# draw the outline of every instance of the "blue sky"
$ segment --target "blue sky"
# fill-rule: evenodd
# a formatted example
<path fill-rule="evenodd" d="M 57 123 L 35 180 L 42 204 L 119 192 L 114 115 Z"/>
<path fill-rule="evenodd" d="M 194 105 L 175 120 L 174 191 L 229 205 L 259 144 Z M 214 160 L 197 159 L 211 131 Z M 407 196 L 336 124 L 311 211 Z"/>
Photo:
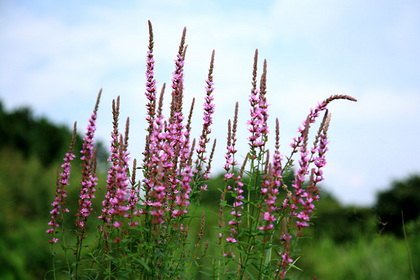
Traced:
<path fill-rule="evenodd" d="M 374 201 L 376 192 L 389 186 L 390 182 L 420 171 L 420 125 L 420 2 L 412 0 L 391 1 L 331 0 L 212 1 L 172 0 L 137 1 L 6 1 L 0 1 L 0 98 L 7 109 L 31 105 L 36 116 L 45 116 L 60 124 L 70 125 L 77 120 L 80 132 L 85 128 L 99 89 L 104 88 L 99 115 L 97 137 L 107 143 L 111 129 L 111 100 L 120 94 L 122 100 L 122 120 L 129 115 L 131 119 L 131 145 L 132 157 L 140 158 L 144 145 L 145 113 L 145 57 L 148 39 L 147 20 L 151 20 L 154 26 L 156 71 L 159 88 L 164 82 L 170 82 L 182 29 L 186 26 L 188 49 L 185 72 L 185 100 L 188 105 L 194 96 L 197 103 L 194 120 L 193 135 L 198 138 L 201 122 L 201 106 L 211 51 L 216 50 L 214 81 L 216 110 L 214 120 L 213 137 L 219 139 L 214 170 L 220 170 L 223 162 L 227 118 L 232 117 L 235 101 L 240 102 L 239 155 L 245 156 L 247 148 L 246 120 L 249 114 L 248 95 L 250 91 L 252 65 L 255 48 L 259 49 L 261 69 L 263 58 L 268 60 L 268 96 L 271 131 L 274 131 L 274 121 L 277 116 L 280 122 L 282 152 L 286 155 L 290 152 L 289 144 L 312 106 L 333 94 L 349 94 L 358 99 L 357 103 L 338 101 L 331 105 L 332 121 L 329 134 L 331 143 L 323 186 L 346 204 L 371 205 Z"/>

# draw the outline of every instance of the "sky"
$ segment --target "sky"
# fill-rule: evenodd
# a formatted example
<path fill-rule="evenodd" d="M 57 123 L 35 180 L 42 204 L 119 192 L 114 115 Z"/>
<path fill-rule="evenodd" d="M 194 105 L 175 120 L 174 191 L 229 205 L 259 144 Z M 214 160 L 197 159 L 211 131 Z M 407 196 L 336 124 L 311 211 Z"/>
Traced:
<path fill-rule="evenodd" d="M 239 101 L 238 156 L 243 158 L 247 152 L 247 121 L 249 117 L 249 99 L 254 51 L 259 50 L 259 76 L 261 72 L 263 60 L 268 59 L 268 95 L 270 132 L 274 132 L 275 117 L 280 121 L 281 153 L 289 156 L 291 143 L 307 113 L 321 101 L 335 94 L 347 94 L 356 98 L 358 103 L 339 100 L 329 104 L 332 119 L 329 131 L 329 148 L 322 186 L 344 204 L 366 206 L 374 205 L 376 194 L 390 187 L 391 182 L 420 172 L 420 2 L 416 0 L 391 1 L 387 0 L 274 0 L 258 1 L 230 0 L 204 1 L 182 0 L 126 1 L 61 1 L 45 0 L 25 1 L 1 0 L 0 5 L 0 99 L 7 111 L 30 105 L 36 117 L 46 117 L 55 123 L 70 126 L 77 120 L 79 132 L 84 133 L 99 90 L 103 89 L 97 124 L 97 139 L 108 144 L 112 127 L 111 101 L 121 96 L 121 123 L 130 116 L 130 149 L 132 158 L 142 159 L 146 124 L 145 119 L 145 63 L 148 40 L 148 19 L 153 23 L 154 38 L 155 70 L 158 88 L 164 83 L 170 83 L 182 31 L 186 27 L 188 48 L 185 67 L 184 107 L 189 108 L 192 98 L 197 99 L 193 120 L 192 136 L 198 138 L 201 132 L 203 99 L 211 52 L 215 50 L 214 82 L 215 110 L 212 137 L 218 139 L 213 172 L 222 172 L 227 131 L 227 120 L 233 117 L 235 103 Z"/>

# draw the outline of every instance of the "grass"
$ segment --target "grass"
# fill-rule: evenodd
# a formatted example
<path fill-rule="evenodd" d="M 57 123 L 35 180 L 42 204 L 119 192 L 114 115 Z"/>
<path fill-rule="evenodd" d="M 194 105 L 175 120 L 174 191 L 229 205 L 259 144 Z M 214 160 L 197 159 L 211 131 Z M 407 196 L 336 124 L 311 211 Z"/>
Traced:
<path fill-rule="evenodd" d="M 304 271 L 294 271 L 289 274 L 289 277 L 295 279 L 312 279 L 314 275 L 319 279 L 327 280 L 330 279 L 367 279 L 371 280 L 380 279 L 396 280 L 403 279 L 413 279 L 410 264 L 407 253 L 405 241 L 388 235 L 378 235 L 373 237 L 359 237 L 354 241 L 343 244 L 336 244 L 330 239 L 326 238 L 318 240 L 308 239 L 301 242 L 301 248 L 304 253 L 297 265 Z M 411 246 L 418 248 L 420 245 L 420 240 L 415 238 L 410 238 Z M 414 259 L 414 266 L 419 266 L 418 259 Z"/>

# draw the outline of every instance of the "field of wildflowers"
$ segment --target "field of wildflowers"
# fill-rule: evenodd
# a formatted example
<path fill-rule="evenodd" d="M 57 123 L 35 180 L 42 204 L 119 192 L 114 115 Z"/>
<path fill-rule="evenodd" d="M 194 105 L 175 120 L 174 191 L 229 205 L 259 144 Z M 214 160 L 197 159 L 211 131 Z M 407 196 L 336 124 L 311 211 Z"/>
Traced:
<path fill-rule="evenodd" d="M 149 21 L 149 39 L 146 76 L 147 119 L 146 143 L 141 164 L 135 159 L 129 168 L 129 119 L 127 119 L 124 134 L 119 129 L 120 102 L 119 97 L 112 103 L 113 129 L 111 133 L 110 162 L 104 197 L 95 198 L 97 185 L 94 134 L 101 93 L 100 91 L 88 125 L 81 152 L 82 175 L 77 213 L 72 216 L 66 206 L 66 191 L 69 181 L 76 131 L 57 178 L 56 197 L 52 204 L 51 217 L 48 227 L 53 258 L 53 268 L 47 277 L 79 279 L 193 279 L 198 276 L 213 279 L 285 279 L 288 271 L 295 266 L 298 259 L 298 240 L 303 234 L 303 229 L 309 227 L 315 210 L 314 202 L 319 199 L 319 183 L 324 179 L 323 174 L 328 146 L 327 134 L 331 116 L 326 105 L 337 99 L 356 101 L 353 97 L 346 95 L 334 95 L 321 102 L 309 112 L 291 143 L 292 151 L 290 155 L 281 155 L 279 140 L 279 122 L 276 118 L 274 147 L 268 147 L 269 129 L 266 123 L 269 117 L 266 87 L 268 62 L 264 61 L 260 80 L 257 75 L 258 51 L 255 52 L 250 97 L 250 117 L 247 123 L 249 148 L 243 162 L 238 163 L 236 153 L 238 113 L 239 104 L 232 108 L 233 116 L 228 122 L 223 184 L 219 186 L 220 193 L 217 235 L 209 240 L 204 240 L 207 213 L 200 211 L 200 201 L 207 188 L 216 142 L 211 136 L 212 116 L 215 109 L 213 93 L 213 70 L 215 63 L 215 51 L 211 56 L 204 97 L 202 133 L 196 140 L 190 135 L 191 121 L 195 100 L 191 104 L 188 114 L 184 114 L 183 90 L 184 86 L 183 74 L 187 48 L 185 43 L 186 33 L 184 29 L 176 58 L 170 91 L 170 116 L 163 116 L 165 83 L 159 93 L 154 75 L 153 36 L 152 26 Z M 319 117 L 319 127 L 310 146 L 309 131 Z M 95 217 L 92 202 L 96 199 L 103 201 L 99 216 Z M 201 220 L 199 232 L 192 232 L 188 229 L 196 218 Z M 288 186 L 283 179 L 284 175 L 293 172 L 293 183 Z M 87 235 L 89 226 L 98 228 L 96 236 Z M 65 230 L 64 224 L 68 219 L 73 223 L 72 230 Z M 64 255 L 58 259 L 56 251 L 63 248 Z"/>

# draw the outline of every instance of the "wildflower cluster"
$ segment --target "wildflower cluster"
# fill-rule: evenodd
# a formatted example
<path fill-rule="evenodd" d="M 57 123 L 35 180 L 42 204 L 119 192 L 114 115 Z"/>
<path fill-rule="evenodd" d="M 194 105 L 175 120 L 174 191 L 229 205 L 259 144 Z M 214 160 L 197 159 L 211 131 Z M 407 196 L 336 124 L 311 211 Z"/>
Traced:
<path fill-rule="evenodd" d="M 186 29 L 183 30 L 172 77 L 169 116 L 163 115 L 165 83 L 157 97 L 157 82 L 154 74 L 153 33 L 152 26 L 149 21 L 149 42 L 146 63 L 146 143 L 142 162 L 138 168 L 136 158 L 130 171 L 128 146 L 129 122 L 127 118 L 124 136 L 119 131 L 120 97 L 112 102 L 113 128 L 111 135 L 109 165 L 104 196 L 100 209 L 94 209 L 93 201 L 97 184 L 94 136 L 100 92 L 88 125 L 82 151 L 82 179 L 80 183 L 79 207 L 74 224 L 76 238 L 73 262 L 66 253 L 65 268 L 53 266 L 54 276 L 64 271 L 71 279 L 85 278 L 104 279 L 191 279 L 202 273 L 217 279 L 284 279 L 294 260 L 294 248 L 305 227 L 309 226 L 319 194 L 318 184 L 323 180 L 323 169 L 326 163 L 325 155 L 328 149 L 327 133 L 331 117 L 327 110 L 328 103 L 337 99 L 356 100 L 348 95 L 334 95 L 319 104 L 309 114 L 298 131 L 298 137 L 293 139 L 291 156 L 285 158 L 280 152 L 279 120 L 276 119 L 274 148 L 270 150 L 268 141 L 267 63 L 264 59 L 261 77 L 257 87 L 258 49 L 255 53 L 250 97 L 250 118 L 247 123 L 249 150 L 244 157 L 243 163 L 239 166 L 236 148 L 239 104 L 235 105 L 233 119 L 228 120 L 228 130 L 224 170 L 224 186 L 219 186 L 220 194 L 217 236 L 207 239 L 206 214 L 201 210 L 201 222 L 195 236 L 190 233 L 203 193 L 207 188 L 216 142 L 208 149 L 215 110 L 213 73 L 215 52 L 211 55 L 203 105 L 203 121 L 201 134 L 197 141 L 191 137 L 191 122 L 195 99 L 192 100 L 189 114 L 184 116 L 184 70 L 187 47 L 185 43 Z M 57 178 L 56 195 L 47 232 L 53 236 L 49 242 L 53 245 L 60 241 L 65 252 L 70 248 L 65 244 L 64 231 L 61 240 L 57 237 L 57 229 L 63 222 L 63 212 L 69 212 L 65 205 L 66 192 L 65 187 L 69 185 L 70 161 L 75 157 L 72 152 L 75 136 L 75 131 L 69 150 L 64 159 L 63 171 Z M 310 127 L 324 110 L 324 115 L 312 146 L 308 147 Z M 94 239 L 88 225 L 88 217 L 98 210 L 99 214 L 95 222 L 89 217 L 89 222 L 99 225 L 97 234 Z M 284 175 L 293 172 L 293 158 L 297 155 L 299 159 L 292 184 L 288 185 L 284 180 Z M 140 170 L 142 179 L 136 182 L 136 174 Z"/>

